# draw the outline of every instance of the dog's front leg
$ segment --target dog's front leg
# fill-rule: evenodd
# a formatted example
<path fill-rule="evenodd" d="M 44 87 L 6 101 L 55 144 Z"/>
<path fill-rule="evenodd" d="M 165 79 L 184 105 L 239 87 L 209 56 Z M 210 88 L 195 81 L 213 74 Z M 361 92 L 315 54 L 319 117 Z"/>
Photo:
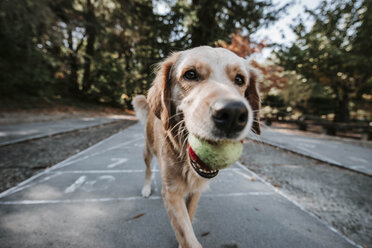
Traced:
<path fill-rule="evenodd" d="M 168 191 L 163 189 L 162 193 L 166 209 L 170 218 L 172 225 L 181 248 L 201 248 L 202 246 L 198 241 L 194 233 L 188 212 L 182 194 Z"/>
<path fill-rule="evenodd" d="M 194 192 L 196 193 L 189 193 L 186 198 L 186 204 L 190 220 L 193 221 L 194 214 L 196 210 L 198 202 L 200 197 L 200 193 L 198 192 Z"/>

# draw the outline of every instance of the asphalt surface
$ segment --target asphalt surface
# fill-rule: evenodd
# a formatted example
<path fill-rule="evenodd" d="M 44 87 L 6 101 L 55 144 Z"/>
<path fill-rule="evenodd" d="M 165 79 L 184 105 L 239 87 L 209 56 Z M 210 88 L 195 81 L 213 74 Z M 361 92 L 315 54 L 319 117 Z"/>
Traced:
<path fill-rule="evenodd" d="M 369 147 L 363 147 L 339 141 L 308 136 L 283 130 L 270 128 L 263 128 L 263 133 L 259 136 L 253 136 L 251 138 L 265 143 L 301 154 L 328 163 L 350 169 L 371 176 L 372 174 L 372 149 Z M 110 123 L 126 119 L 133 120 L 133 116 L 122 116 L 90 117 L 72 118 L 42 122 L 28 123 L 5 125 L 0 125 L 0 146 L 2 146 L 58 134 L 91 127 Z"/>
<path fill-rule="evenodd" d="M 28 140 L 40 138 L 58 134 L 91 127 L 99 125 L 107 124 L 129 118 L 133 119 L 133 117 L 120 115 L 122 116 L 91 117 L 71 118 L 65 119 L 42 122 L 1 125 L 0 126 L 0 146 L 8 145 Z"/>
<path fill-rule="evenodd" d="M 372 175 L 372 149 L 367 147 L 363 147 L 343 142 L 324 138 L 310 137 L 305 135 L 297 134 L 283 130 L 268 128 L 264 128 L 261 136 L 254 137 L 256 140 L 288 150 L 328 163 L 363 173 L 370 176 Z"/>
<path fill-rule="evenodd" d="M 161 183 L 157 163 L 153 160 L 153 195 L 147 200 L 140 196 L 145 166 L 142 159 L 142 151 L 144 143 L 142 126 L 136 124 L 39 174 L 11 189 L 0 194 L 0 247 L 177 247 L 177 243 L 161 198 Z M 210 189 L 202 195 L 193 224 L 196 235 L 204 247 L 346 247 L 360 247 L 309 213 L 300 206 L 281 194 L 273 187 L 238 162 L 233 166 L 222 171 L 212 183 Z"/>

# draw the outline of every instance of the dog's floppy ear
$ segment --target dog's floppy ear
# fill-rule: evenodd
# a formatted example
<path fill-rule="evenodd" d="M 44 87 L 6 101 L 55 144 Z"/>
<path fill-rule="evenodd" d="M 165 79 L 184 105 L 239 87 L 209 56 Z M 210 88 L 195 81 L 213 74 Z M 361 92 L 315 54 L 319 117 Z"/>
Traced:
<path fill-rule="evenodd" d="M 159 68 L 152 86 L 148 93 L 147 99 L 150 109 L 158 119 L 162 120 L 165 129 L 169 129 L 169 117 L 171 113 L 171 83 L 172 78 L 171 77 L 172 67 L 176 62 L 179 56 L 179 53 L 174 53 L 165 60 L 159 64 Z"/>
<path fill-rule="evenodd" d="M 247 65 L 247 66 L 250 73 L 249 84 L 249 85 L 245 93 L 245 97 L 246 97 L 253 111 L 253 119 L 252 130 L 257 134 L 261 134 L 261 131 L 259 122 L 260 118 L 259 113 L 261 104 L 259 92 L 258 82 L 261 80 L 262 76 L 261 72 L 250 64 Z"/>

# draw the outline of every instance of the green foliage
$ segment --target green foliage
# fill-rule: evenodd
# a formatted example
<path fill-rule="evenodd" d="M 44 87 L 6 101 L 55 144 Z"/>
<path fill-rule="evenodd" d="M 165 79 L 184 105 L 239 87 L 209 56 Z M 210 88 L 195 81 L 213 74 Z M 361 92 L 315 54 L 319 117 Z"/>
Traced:
<path fill-rule="evenodd" d="M 48 33 L 48 29 L 51 28 L 51 24 L 55 17 L 45 0 L 35 1 L 20 0 L 18 1 L 0 1 L 0 83 L 1 91 L 0 96 L 5 97 L 19 93 L 30 95 L 39 95 L 47 92 L 46 88 L 49 88 L 49 84 L 54 74 L 55 66 L 53 59 L 49 57 L 45 48 L 46 44 L 44 38 L 48 37 L 48 41 L 56 38 L 54 34 Z"/>
<path fill-rule="evenodd" d="M 207 44 L 212 45 L 218 40 L 228 40 L 231 33 L 240 30 L 251 33 L 277 19 L 285 7 L 273 5 L 271 0 L 250 1 L 232 0 L 225 1 L 197 0 L 190 1 L 142 0 L 23 0 L 11 1 L 0 1 L 0 92 L 2 98 L 15 98 L 24 95 L 46 98 L 73 97 L 84 100 L 128 107 L 132 97 L 137 94 L 147 92 L 153 78 L 153 65 L 169 54 L 172 50 L 180 50 L 194 46 Z M 170 13 L 154 13 L 154 4 L 168 4 Z"/>
<path fill-rule="evenodd" d="M 372 75 L 372 70 L 369 68 L 372 62 L 372 55 L 370 46 L 366 45 L 371 42 L 371 20 L 372 8 L 371 1 L 367 0 L 361 1 L 355 0 L 351 1 L 341 0 L 332 2 L 324 1 L 313 11 L 308 10 L 308 13 L 314 18 L 315 22 L 310 31 L 306 30 L 304 25 L 301 22 L 293 28 L 297 36 L 297 41 L 289 47 L 282 48 L 277 54 L 281 65 L 288 70 L 295 71 L 310 83 L 322 84 L 332 90 L 331 99 L 334 106 L 335 121 L 348 121 L 351 102 L 364 92 L 366 84 Z"/>
<path fill-rule="evenodd" d="M 301 75 L 297 74 L 293 71 L 287 72 L 285 76 L 288 80 L 286 85 L 284 89 L 280 92 L 279 96 L 283 99 L 285 107 L 291 107 L 291 109 L 299 111 L 303 114 L 308 115 L 318 116 L 325 115 L 333 113 L 335 108 L 337 107 L 337 103 L 332 95 L 332 90 L 330 87 L 323 84 L 320 84 L 314 81 L 309 81 Z"/>
<path fill-rule="evenodd" d="M 179 0 L 172 7 L 173 21 L 179 24 L 175 32 L 180 38 L 178 44 L 186 48 L 204 45 L 212 45 L 219 40 L 228 40 L 229 35 L 238 31 L 250 34 L 256 32 L 258 28 L 268 25 L 279 18 L 280 14 L 287 8 L 288 4 L 282 6 L 274 5 L 271 0 L 253 1 L 229 0 Z"/>

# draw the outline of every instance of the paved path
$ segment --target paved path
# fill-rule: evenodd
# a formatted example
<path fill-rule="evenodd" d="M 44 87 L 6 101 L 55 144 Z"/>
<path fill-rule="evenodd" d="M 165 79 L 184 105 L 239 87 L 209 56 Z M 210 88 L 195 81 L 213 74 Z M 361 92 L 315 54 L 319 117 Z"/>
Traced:
<path fill-rule="evenodd" d="M 340 141 L 329 140 L 321 138 L 310 137 L 305 135 L 295 134 L 283 130 L 268 128 L 264 128 L 261 135 L 256 138 L 256 139 L 269 144 L 307 156 L 329 163 L 351 169 L 368 175 L 372 175 L 372 149 L 355 145 L 344 143 Z"/>
<path fill-rule="evenodd" d="M 60 163 L 48 170 L 1 194 L 0 195 L 0 243 L 2 248 L 15 247 L 64 247 L 141 247 L 168 248 L 178 246 L 161 198 L 161 187 L 160 174 L 155 161 L 153 161 L 153 194 L 148 200 L 139 196 L 144 178 L 144 164 L 142 160 L 142 151 L 144 143 L 141 126 L 137 124 Z M 313 248 L 322 247 L 326 248 L 359 247 L 336 231 L 331 229 L 316 218 L 282 195 L 252 172 L 238 163 L 228 169 L 223 170 L 211 184 L 210 189 L 202 195 L 195 217 L 194 230 L 203 247 L 266 247 L 286 248 L 291 247 Z"/>
<path fill-rule="evenodd" d="M 40 138 L 70 131 L 86 128 L 118 121 L 129 118 L 133 120 L 133 116 L 122 116 L 92 117 L 86 117 L 70 119 L 65 119 L 52 121 L 31 123 L 27 123 L 7 125 L 0 125 L 0 146 L 12 144 L 32 139 Z"/>

